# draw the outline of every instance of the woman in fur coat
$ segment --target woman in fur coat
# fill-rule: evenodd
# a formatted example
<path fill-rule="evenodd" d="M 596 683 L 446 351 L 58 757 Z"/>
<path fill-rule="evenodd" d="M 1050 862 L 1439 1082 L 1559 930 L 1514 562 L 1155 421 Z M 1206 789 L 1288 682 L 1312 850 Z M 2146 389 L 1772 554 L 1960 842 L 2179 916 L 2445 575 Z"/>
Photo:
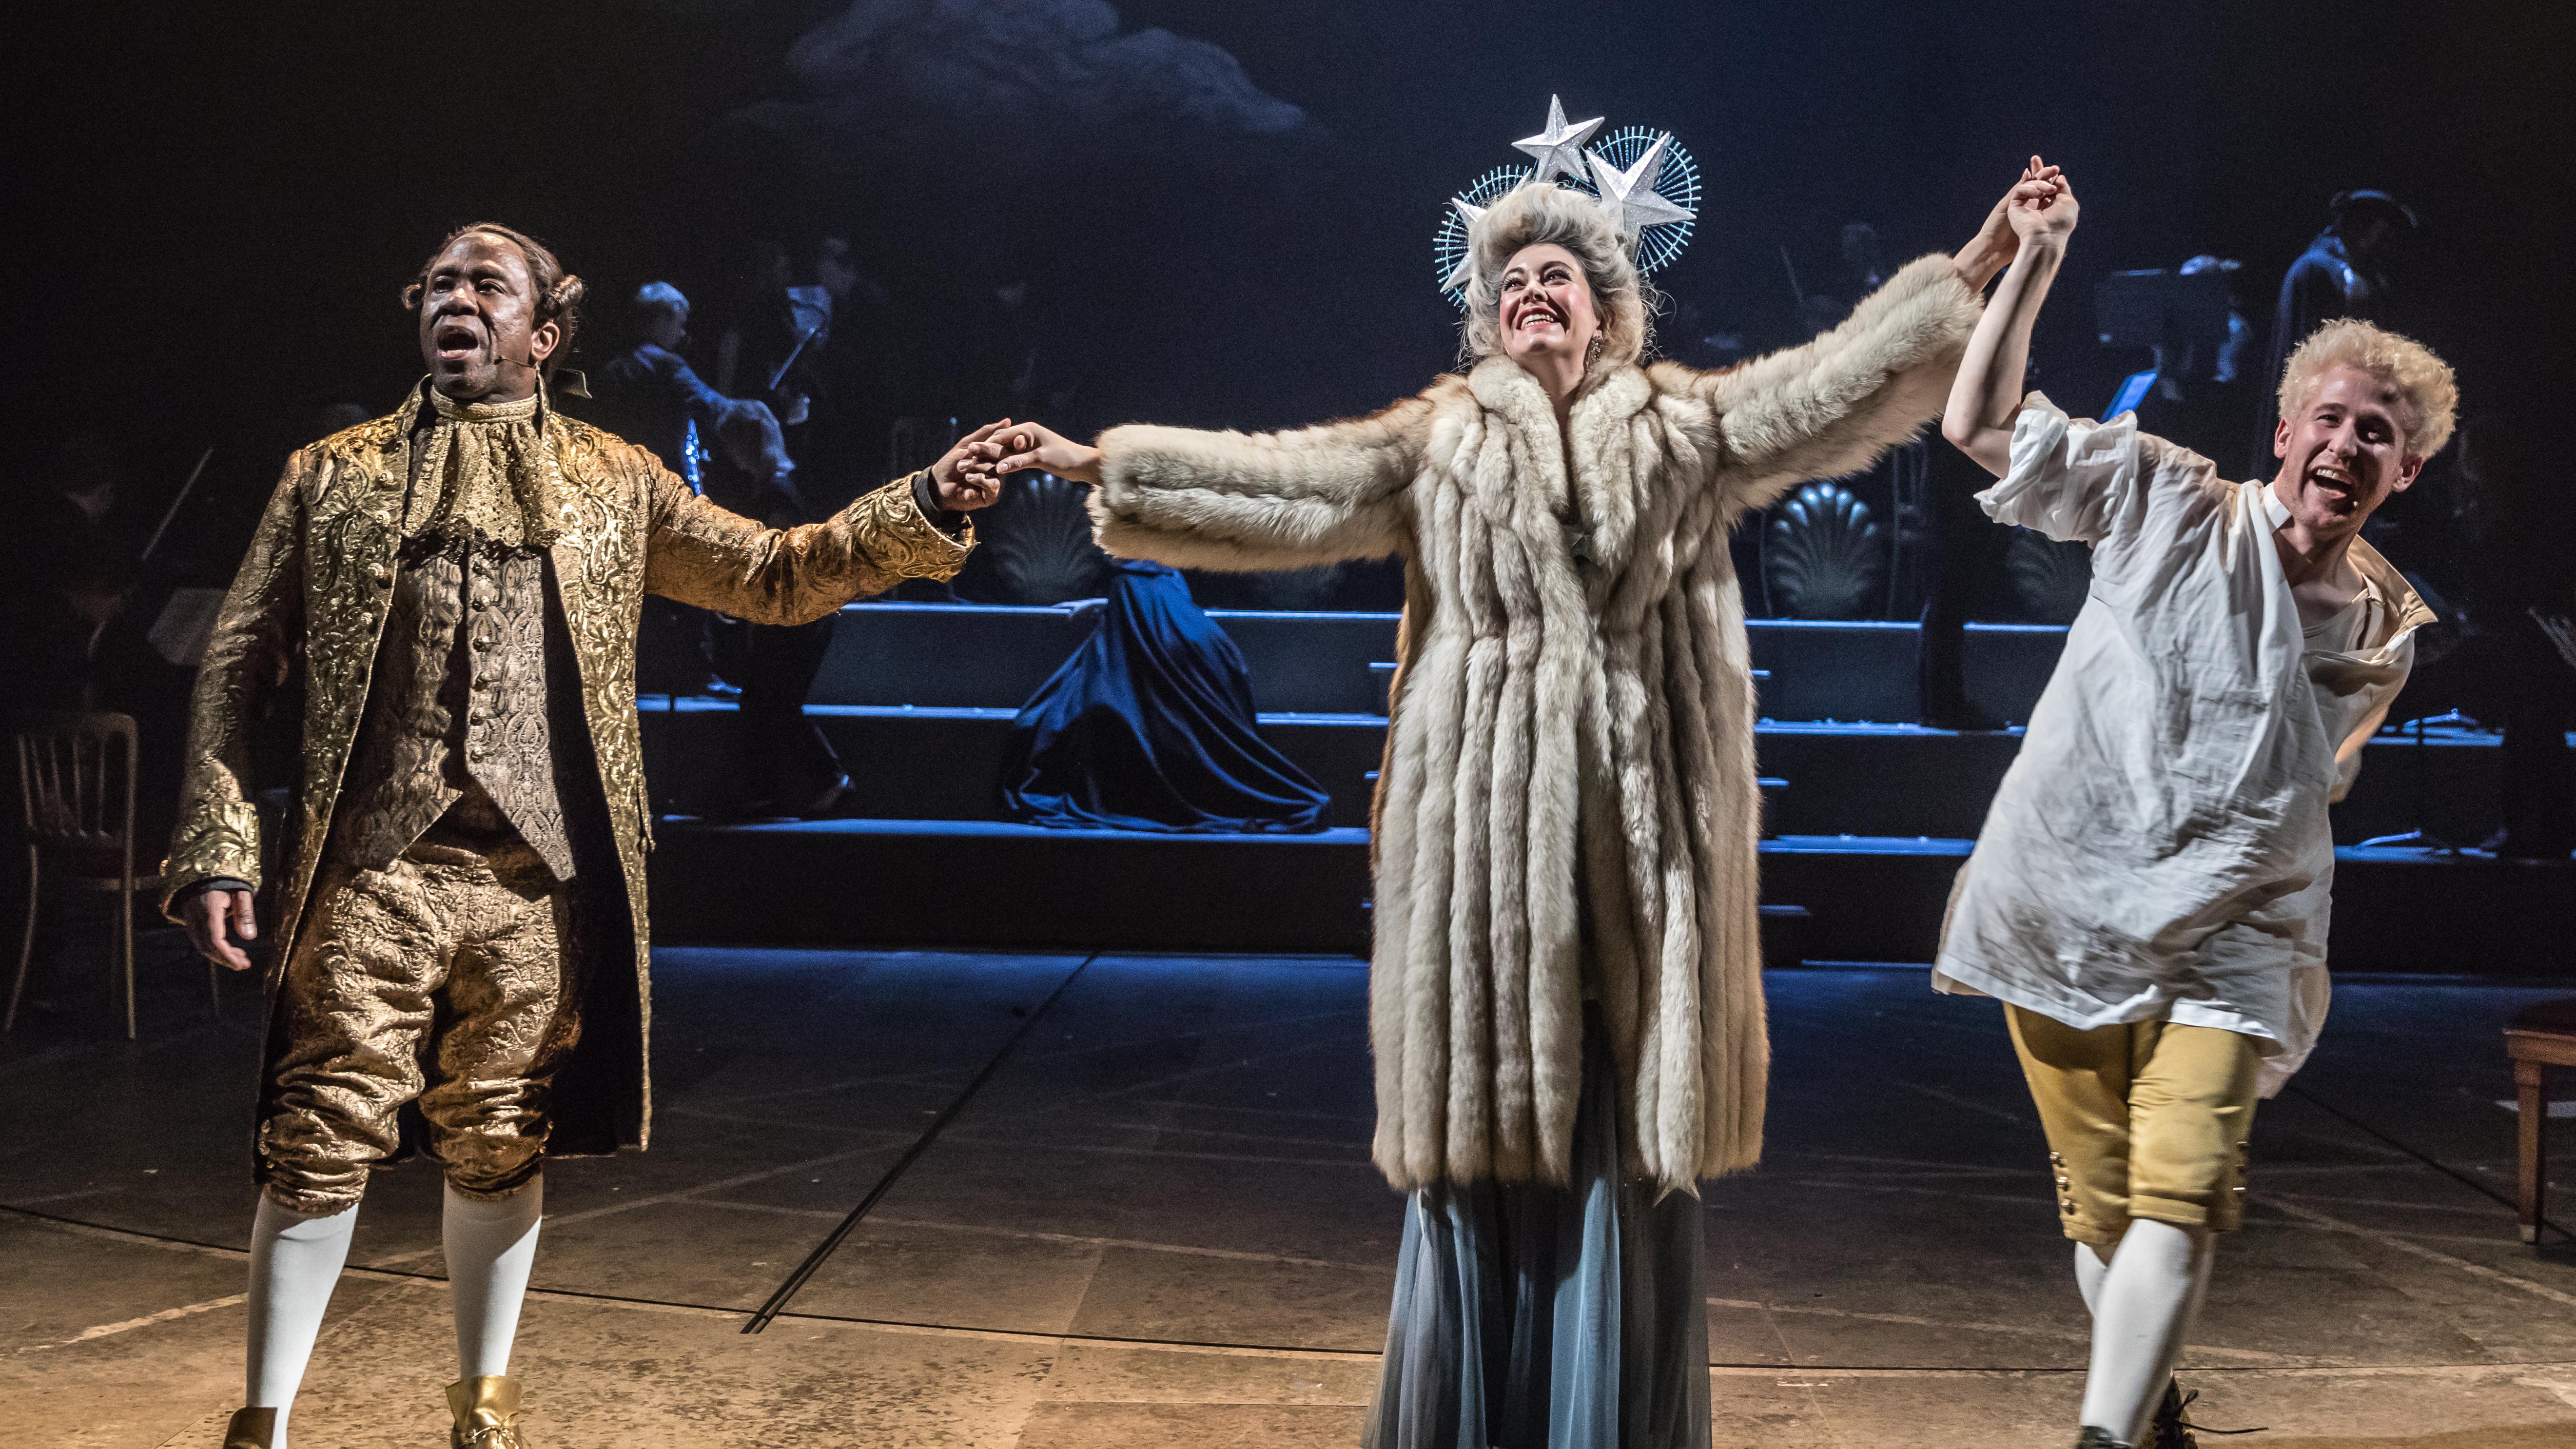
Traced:
<path fill-rule="evenodd" d="M 1767 1058 L 1757 925 L 1757 792 L 1747 634 L 1726 540 L 1735 521 L 1802 481 L 1859 469 L 1937 413 L 1989 282 L 2014 245 L 2000 205 L 1967 249 L 1917 260 L 1815 341 L 1720 373 L 1646 362 L 1648 299 L 1624 238 L 1591 196 L 1544 183 L 1515 190 L 1474 221 L 1460 374 L 1369 418 L 1268 435 L 1124 425 L 1084 447 L 1031 424 L 1008 431 L 1000 472 L 1034 467 L 1091 483 L 1100 543 L 1112 553 L 1194 568 L 1267 571 L 1396 554 L 1406 560 L 1407 602 L 1373 837 L 1376 879 L 1370 1021 L 1378 1114 L 1374 1161 L 1409 1200 L 1383 1381 L 1366 1440 L 1375 1449 L 1649 1449 L 1710 1442 L 1697 1181 L 1752 1165 L 1761 1145 Z"/>

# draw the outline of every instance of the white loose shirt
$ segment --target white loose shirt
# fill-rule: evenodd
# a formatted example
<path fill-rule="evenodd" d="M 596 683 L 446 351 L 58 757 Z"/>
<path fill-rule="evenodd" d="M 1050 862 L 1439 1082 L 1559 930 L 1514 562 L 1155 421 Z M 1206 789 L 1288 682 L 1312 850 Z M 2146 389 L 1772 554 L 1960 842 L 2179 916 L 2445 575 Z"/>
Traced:
<path fill-rule="evenodd" d="M 2036 392 L 2017 416 L 2006 477 L 1978 497 L 1991 518 L 2093 546 L 2091 590 L 1954 889 L 1934 975 L 1937 989 L 1987 993 L 2082 1029 L 2154 1019 L 2238 1031 L 2259 1041 L 2265 1096 L 2277 1090 L 2312 1049 L 2329 997 L 2325 960 L 2334 856 L 2328 816 L 2412 666 L 2414 630 L 2433 616 L 2402 578 L 2369 544 L 2355 539 L 2347 556 L 2360 598 L 2306 638 L 2272 536 L 2289 515 L 2263 482 L 2227 483 L 2208 459 L 2138 430 L 2129 413 L 2103 424 L 2071 419 Z"/>

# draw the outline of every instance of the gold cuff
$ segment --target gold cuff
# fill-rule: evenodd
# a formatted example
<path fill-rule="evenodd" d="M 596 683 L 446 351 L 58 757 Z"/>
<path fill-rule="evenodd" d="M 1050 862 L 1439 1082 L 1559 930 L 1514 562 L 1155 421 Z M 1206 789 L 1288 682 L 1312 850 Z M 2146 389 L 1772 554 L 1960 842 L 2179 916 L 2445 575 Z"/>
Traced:
<path fill-rule="evenodd" d="M 907 475 L 857 499 L 836 520 L 848 533 L 857 548 L 879 572 L 897 580 L 916 578 L 947 579 L 958 571 L 976 543 L 971 519 L 960 537 L 952 538 L 923 515 L 914 498 L 913 480 L 916 475 Z"/>
<path fill-rule="evenodd" d="M 202 880 L 226 877 L 247 881 L 256 890 L 261 883 L 258 808 L 249 801 L 197 799 L 185 807 L 168 855 L 162 863 L 163 891 L 160 906 L 165 917 L 175 897 Z"/>

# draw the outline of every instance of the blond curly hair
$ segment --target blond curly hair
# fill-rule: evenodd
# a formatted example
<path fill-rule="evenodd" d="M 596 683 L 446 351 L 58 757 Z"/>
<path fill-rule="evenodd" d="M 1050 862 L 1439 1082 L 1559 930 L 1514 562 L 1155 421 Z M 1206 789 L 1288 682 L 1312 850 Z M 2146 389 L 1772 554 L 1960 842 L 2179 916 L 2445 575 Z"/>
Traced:
<path fill-rule="evenodd" d="M 1466 286 L 1459 358 L 1467 367 L 1501 351 L 1498 285 L 1512 257 L 1530 246 L 1553 243 L 1569 252 L 1580 265 L 1602 324 L 1602 363 L 1632 363 L 1645 355 L 1651 342 L 1651 314 L 1657 297 L 1638 272 L 1625 243 L 1592 196 L 1553 184 L 1523 185 L 1493 204 L 1469 231 L 1474 263 Z"/>
<path fill-rule="evenodd" d="M 2353 318 L 2326 322 L 2307 336 L 2289 357 L 2278 391 L 2279 411 L 2284 418 L 2296 415 L 2327 372 L 2342 366 L 2359 370 L 2398 392 L 2403 399 L 2400 412 L 2408 457 L 2430 458 L 2451 438 L 2456 423 L 2458 390 L 2453 370 L 2427 347 L 2410 338 Z"/>

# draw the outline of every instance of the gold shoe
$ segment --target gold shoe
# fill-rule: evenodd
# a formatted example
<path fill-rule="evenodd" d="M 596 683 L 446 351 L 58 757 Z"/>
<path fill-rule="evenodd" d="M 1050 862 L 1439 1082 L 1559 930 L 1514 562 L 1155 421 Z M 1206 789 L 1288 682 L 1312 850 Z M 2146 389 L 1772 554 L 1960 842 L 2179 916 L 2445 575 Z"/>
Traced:
<path fill-rule="evenodd" d="M 255 1408 L 247 1407 L 235 1412 L 228 1423 L 221 1449 L 271 1449 L 274 1439 L 278 1410 L 274 1408 Z"/>
<path fill-rule="evenodd" d="M 514 1377 L 496 1375 L 467 1378 L 447 1386 L 446 1395 L 454 1421 L 450 1449 L 527 1449 L 516 1424 L 520 1411 L 520 1385 Z"/>

